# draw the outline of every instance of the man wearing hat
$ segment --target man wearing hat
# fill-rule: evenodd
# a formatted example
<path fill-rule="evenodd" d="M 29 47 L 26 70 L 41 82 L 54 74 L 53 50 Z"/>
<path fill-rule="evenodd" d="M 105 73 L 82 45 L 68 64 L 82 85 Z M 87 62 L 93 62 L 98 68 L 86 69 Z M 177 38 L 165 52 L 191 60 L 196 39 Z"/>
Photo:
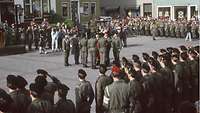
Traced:
<path fill-rule="evenodd" d="M 173 69 L 172 69 L 173 67 L 171 61 L 171 55 L 168 53 L 164 53 L 166 54 L 160 55 L 160 61 L 161 67 L 160 71 L 164 79 L 164 93 L 165 91 L 164 96 L 166 98 L 162 98 L 164 99 L 164 104 L 163 102 L 164 107 L 164 111 L 168 112 L 167 113 L 171 112 L 171 108 L 173 108 L 173 103 L 174 87 L 175 89 L 174 84 L 174 78 Z"/>
<path fill-rule="evenodd" d="M 66 35 L 64 39 L 63 37 L 62 44 L 62 46 L 64 54 L 64 64 L 65 66 L 69 66 L 70 65 L 68 59 L 69 59 L 70 49 L 70 40 L 68 35 Z"/>
<path fill-rule="evenodd" d="M 105 65 L 106 59 L 106 54 L 107 44 L 107 40 L 103 37 L 103 33 L 100 33 L 99 36 L 98 44 L 100 57 L 100 64 Z"/>
<path fill-rule="evenodd" d="M 72 47 L 71 54 L 75 55 L 74 56 L 74 58 L 75 64 L 79 64 L 79 56 L 80 52 L 79 43 L 79 38 L 77 34 L 74 34 L 72 38 L 71 39 L 71 43 Z"/>
<path fill-rule="evenodd" d="M 7 85 L 9 89 L 10 93 L 9 93 L 13 101 L 11 109 L 12 112 L 10 113 L 22 113 L 22 112 L 27 110 L 28 106 L 31 102 L 30 96 L 27 95 L 29 94 L 26 94 L 23 92 L 22 91 L 23 88 L 26 83 L 22 83 L 25 81 L 21 79 L 23 79 L 23 78 L 19 76 L 18 77 L 14 75 L 8 75 L 7 78 Z"/>
<path fill-rule="evenodd" d="M 17 77 L 17 87 L 18 89 L 17 94 L 18 94 L 17 98 L 19 98 L 16 100 L 20 102 L 18 103 L 20 103 L 18 107 L 22 110 L 18 112 L 20 113 L 24 111 L 26 111 L 32 100 L 31 99 L 29 90 L 28 90 L 24 87 L 28 84 L 26 80 L 21 76 L 19 75 L 15 77 Z"/>
<path fill-rule="evenodd" d="M 88 41 L 88 51 L 90 55 L 91 61 L 91 65 L 92 69 L 95 69 L 96 67 L 96 54 L 97 48 L 96 50 L 97 40 L 95 36 L 91 37 Z"/>
<path fill-rule="evenodd" d="M 80 48 L 81 58 L 81 62 L 83 66 L 83 67 L 87 67 L 87 63 L 88 51 L 88 40 L 85 34 L 84 35 L 83 33 L 82 38 L 80 41 L 80 45 L 79 43 Z"/>
<path fill-rule="evenodd" d="M 144 98 L 144 103 L 147 105 L 142 108 L 146 111 L 145 112 L 151 113 L 155 113 L 155 98 L 156 98 L 154 94 L 154 90 L 153 89 L 155 86 L 153 78 L 150 74 L 150 68 L 148 64 L 147 63 L 143 63 L 141 67 L 141 72 L 143 76 L 143 79 L 144 77 L 142 84 L 143 82 L 144 91 L 144 95 L 143 100 Z"/>
<path fill-rule="evenodd" d="M 76 105 L 76 113 L 90 113 L 91 104 L 92 104 L 94 97 L 94 91 L 93 91 L 91 83 L 88 81 L 86 81 L 85 77 L 87 76 L 86 72 L 82 69 L 79 69 L 78 72 L 79 83 L 76 87 L 75 89 Z"/>
<path fill-rule="evenodd" d="M 45 70 L 44 72 L 39 74 L 38 72 L 38 76 L 35 78 L 35 83 L 39 84 L 41 87 L 44 87 L 44 90 L 41 96 L 41 98 L 50 102 L 51 102 L 52 106 L 54 103 L 54 96 L 55 92 L 57 89 L 57 85 L 56 81 L 55 81 L 51 78 L 53 81 L 54 82 L 48 82 L 47 79 L 47 74 L 48 74 Z"/>
<path fill-rule="evenodd" d="M 95 86 L 95 92 L 96 108 L 96 113 L 104 113 L 105 111 L 105 109 L 103 107 L 103 102 L 104 90 L 106 86 L 112 83 L 112 78 L 107 76 L 106 77 L 106 72 L 107 70 L 105 65 L 100 65 L 99 72 L 100 72 L 99 76 L 96 81 Z"/>
<path fill-rule="evenodd" d="M 130 92 L 128 84 L 123 80 L 122 79 L 121 80 L 122 76 L 121 72 L 120 67 L 114 66 L 112 68 L 112 73 L 113 83 L 105 88 L 104 93 L 103 103 L 104 107 L 106 107 L 107 108 L 109 113 L 128 113 L 129 107 L 129 95 L 130 97 L 129 92 Z"/>
<path fill-rule="evenodd" d="M 59 98 L 58 102 L 54 105 L 54 113 L 75 113 L 75 106 L 73 102 L 69 99 L 66 98 L 67 95 L 69 90 L 69 86 L 68 88 L 65 84 L 60 84 L 58 87 L 58 94 Z"/>
<path fill-rule="evenodd" d="M 130 113 L 143 113 L 144 111 L 144 97 L 143 99 L 144 93 L 144 89 L 141 82 L 140 83 L 140 79 L 137 74 L 137 73 L 134 69 L 130 69 L 132 70 L 129 70 L 128 74 L 127 74 L 130 81 L 129 84 L 130 90 L 131 88 L 130 93 Z"/>
<path fill-rule="evenodd" d="M 114 34 L 112 40 L 111 47 L 112 45 L 114 59 L 116 62 L 119 62 L 120 58 L 119 60 L 120 56 L 120 51 L 122 48 L 122 44 L 118 35 L 118 32 L 114 32 Z"/>
<path fill-rule="evenodd" d="M 30 104 L 26 113 L 53 113 L 53 108 L 52 104 L 48 101 L 41 98 L 42 95 L 44 91 L 44 86 L 40 86 L 42 85 L 38 83 L 34 83 L 30 84 L 30 90 L 32 99 L 32 103 Z"/>

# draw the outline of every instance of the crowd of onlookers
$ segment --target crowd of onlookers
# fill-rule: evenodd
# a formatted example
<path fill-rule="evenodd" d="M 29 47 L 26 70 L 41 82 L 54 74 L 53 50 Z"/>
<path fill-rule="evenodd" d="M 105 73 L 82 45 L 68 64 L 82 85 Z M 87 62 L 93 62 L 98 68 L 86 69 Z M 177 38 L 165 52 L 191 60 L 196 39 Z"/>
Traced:
<path fill-rule="evenodd" d="M 7 75 L 7 86 L 10 92 L 6 93 L 4 90 L 0 89 L 0 111 L 7 113 L 80 113 L 90 113 L 91 104 L 93 103 L 93 99 L 95 99 L 96 113 L 195 113 L 199 112 L 199 50 L 199 46 L 189 47 L 181 46 L 177 48 L 170 47 L 166 48 L 162 48 L 159 52 L 153 51 L 151 55 L 144 53 L 142 55 L 142 59 L 137 55 L 133 53 L 131 61 L 124 57 L 122 57 L 120 62 L 115 61 L 112 63 L 111 74 L 106 76 L 107 66 L 101 64 L 99 68 L 99 76 L 96 81 L 94 91 L 90 82 L 86 80 L 87 75 L 86 71 L 82 69 L 78 70 L 79 83 L 75 88 L 75 102 L 72 101 L 66 98 L 70 88 L 64 84 L 54 76 L 51 75 L 44 70 L 40 69 L 37 70 L 37 75 L 34 81 L 30 84 L 28 89 L 24 88 L 28 83 L 22 76 L 16 75 Z M 54 96 L 56 91 L 58 92 L 59 100 L 54 103 Z M 51 78 L 52 82 L 47 82 L 47 77 Z"/>

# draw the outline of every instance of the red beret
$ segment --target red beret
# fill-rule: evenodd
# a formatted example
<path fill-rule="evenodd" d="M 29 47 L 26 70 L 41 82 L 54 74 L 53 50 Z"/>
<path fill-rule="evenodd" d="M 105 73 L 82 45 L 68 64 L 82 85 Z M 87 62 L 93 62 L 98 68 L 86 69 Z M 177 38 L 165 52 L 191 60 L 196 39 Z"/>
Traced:
<path fill-rule="evenodd" d="M 115 66 L 113 66 L 112 69 L 112 73 L 119 74 L 120 72 L 121 71 L 119 67 Z"/>

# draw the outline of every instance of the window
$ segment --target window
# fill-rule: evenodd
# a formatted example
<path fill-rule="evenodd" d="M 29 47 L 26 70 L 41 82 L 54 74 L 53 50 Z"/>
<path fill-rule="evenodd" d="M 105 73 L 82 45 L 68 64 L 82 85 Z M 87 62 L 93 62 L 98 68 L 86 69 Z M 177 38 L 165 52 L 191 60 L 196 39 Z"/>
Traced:
<path fill-rule="evenodd" d="M 69 16 L 69 3 L 62 3 L 62 16 L 67 17 Z"/>
<path fill-rule="evenodd" d="M 91 15 L 95 15 L 96 13 L 96 3 L 91 3 Z"/>
<path fill-rule="evenodd" d="M 25 18 L 29 18 L 31 13 L 31 8 L 30 10 L 31 3 L 30 5 L 30 0 L 25 0 L 24 3 L 24 12 Z"/>
<path fill-rule="evenodd" d="M 41 17 L 41 0 L 32 0 L 32 10 L 34 17 Z"/>
<path fill-rule="evenodd" d="M 49 4 L 49 0 L 43 0 L 43 13 L 48 13 L 49 11 L 49 6 L 48 8 Z"/>
<path fill-rule="evenodd" d="M 39 18 L 43 16 L 43 14 L 45 14 L 49 13 L 50 9 L 50 0 L 24 0 L 24 15 L 25 19 L 27 19 L 33 17 L 39 17 Z"/>
<path fill-rule="evenodd" d="M 89 14 L 89 3 L 83 3 L 83 13 L 87 15 Z"/>

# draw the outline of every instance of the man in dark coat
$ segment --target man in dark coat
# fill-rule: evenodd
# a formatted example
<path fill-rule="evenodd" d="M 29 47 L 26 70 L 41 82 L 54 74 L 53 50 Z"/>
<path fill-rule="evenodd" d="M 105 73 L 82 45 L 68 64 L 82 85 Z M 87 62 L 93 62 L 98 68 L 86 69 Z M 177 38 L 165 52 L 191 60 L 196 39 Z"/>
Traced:
<path fill-rule="evenodd" d="M 103 102 L 104 90 L 106 86 L 112 83 L 112 78 L 108 76 L 105 75 L 107 74 L 105 74 L 107 70 L 105 65 L 100 65 L 99 72 L 100 72 L 100 76 L 98 77 L 96 82 L 95 85 L 95 92 L 96 108 L 96 113 L 104 113 L 105 111 L 105 109 L 103 107 Z"/>
<path fill-rule="evenodd" d="M 75 113 L 75 106 L 73 102 L 69 99 L 66 99 L 66 97 L 68 93 L 69 87 L 68 87 L 64 84 L 60 84 L 58 87 L 58 94 L 59 98 L 58 102 L 54 105 L 54 113 Z"/>
<path fill-rule="evenodd" d="M 70 41 L 69 36 L 66 35 L 64 39 L 63 37 L 62 43 L 62 47 L 64 54 L 64 64 L 65 66 L 69 66 L 70 65 L 68 59 L 69 59 L 70 51 Z"/>
<path fill-rule="evenodd" d="M 43 100 L 41 97 L 41 96 L 44 91 L 44 86 L 41 84 L 36 83 L 32 83 L 31 85 L 30 83 L 30 88 L 32 100 L 33 100 L 31 104 L 30 104 L 26 113 L 53 113 L 53 105 L 49 102 L 51 101 Z"/>
<path fill-rule="evenodd" d="M 71 53 L 72 51 L 72 55 L 73 53 L 74 55 L 75 64 L 79 64 L 79 54 L 80 50 L 79 45 L 79 40 L 77 35 L 76 34 L 72 37 L 71 41 L 72 49 Z"/>
<path fill-rule="evenodd" d="M 78 87 L 77 85 L 75 89 L 76 105 L 76 113 L 90 113 L 91 104 L 92 104 L 94 97 L 94 92 L 92 88 L 92 86 L 89 81 L 86 81 L 85 78 L 87 76 L 86 72 L 82 69 L 79 69 L 78 74 L 79 79 L 80 83 L 79 82 Z"/>
<path fill-rule="evenodd" d="M 130 113 L 144 113 L 144 102 L 143 104 L 144 100 L 143 102 L 144 98 L 143 97 L 144 93 L 144 89 L 142 83 L 140 82 L 140 78 L 138 78 L 137 73 L 134 69 L 131 69 L 128 73 L 128 77 L 130 81 L 129 84 L 131 90 L 130 91 Z"/>
<path fill-rule="evenodd" d="M 0 88 L 0 112 L 9 112 L 13 109 L 11 109 L 11 104 L 12 106 L 13 101 L 10 95 L 6 93 L 3 89 Z"/>

